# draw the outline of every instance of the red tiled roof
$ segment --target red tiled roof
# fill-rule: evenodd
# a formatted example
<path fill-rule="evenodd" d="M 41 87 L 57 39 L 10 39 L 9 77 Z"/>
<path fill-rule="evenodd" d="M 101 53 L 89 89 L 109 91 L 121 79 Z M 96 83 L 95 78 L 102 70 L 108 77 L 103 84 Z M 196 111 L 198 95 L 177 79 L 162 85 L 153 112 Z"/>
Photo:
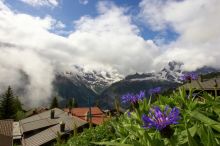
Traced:
<path fill-rule="evenodd" d="M 96 125 L 99 125 L 103 123 L 106 118 L 104 113 L 97 107 L 91 107 L 92 119 L 92 123 Z M 87 120 L 87 115 L 89 111 L 89 108 L 88 107 L 85 107 L 81 108 L 72 108 L 71 110 L 71 114 L 74 116 L 76 116 L 84 120 Z M 66 112 L 69 112 L 69 109 L 67 108 L 63 110 Z"/>

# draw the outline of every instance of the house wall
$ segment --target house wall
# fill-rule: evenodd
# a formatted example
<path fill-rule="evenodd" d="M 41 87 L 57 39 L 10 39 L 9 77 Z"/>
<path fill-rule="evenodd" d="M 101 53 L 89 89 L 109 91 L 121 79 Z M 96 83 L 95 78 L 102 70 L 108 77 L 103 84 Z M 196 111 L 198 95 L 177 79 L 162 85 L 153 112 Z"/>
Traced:
<path fill-rule="evenodd" d="M 215 90 L 206 90 L 204 91 L 212 95 L 213 96 L 215 96 Z M 220 90 L 217 90 L 217 96 L 220 96 Z"/>
<path fill-rule="evenodd" d="M 215 96 L 215 90 L 206 90 L 204 91 L 212 95 L 213 96 Z M 199 93 L 200 96 L 202 96 L 203 92 L 200 91 L 202 90 L 197 90 L 193 92 L 195 93 Z M 220 96 L 220 90 L 217 90 L 217 96 Z M 188 89 L 187 92 L 186 90 L 187 94 L 189 93 Z"/>
<path fill-rule="evenodd" d="M 14 139 L 13 142 L 14 145 L 21 145 L 22 143 L 21 144 L 21 139 Z"/>
<path fill-rule="evenodd" d="M 12 146 L 13 144 L 13 138 L 9 136 L 0 135 L 0 146 Z"/>

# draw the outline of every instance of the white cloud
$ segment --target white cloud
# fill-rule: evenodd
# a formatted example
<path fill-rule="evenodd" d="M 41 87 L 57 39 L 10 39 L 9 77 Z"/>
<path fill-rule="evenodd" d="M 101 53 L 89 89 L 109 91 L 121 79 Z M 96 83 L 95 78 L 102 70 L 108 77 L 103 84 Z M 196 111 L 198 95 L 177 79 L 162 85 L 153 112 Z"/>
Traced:
<path fill-rule="evenodd" d="M 144 23 L 149 26 L 154 30 L 157 31 L 162 30 L 166 27 L 166 23 L 164 19 L 164 15 L 163 10 L 164 12 L 163 8 L 166 7 L 163 5 L 166 5 L 166 1 L 162 0 L 142 0 L 139 5 L 141 9 L 140 12 L 139 16 Z"/>
<path fill-rule="evenodd" d="M 28 93 L 25 93 L 25 102 L 30 103 L 34 105 L 38 105 L 39 103 L 46 102 L 51 95 L 52 87 L 52 81 L 54 77 L 55 64 L 57 65 L 59 64 L 55 62 L 69 60 L 64 58 L 70 58 L 70 55 L 68 54 L 68 50 L 73 49 L 69 44 L 66 38 L 61 37 L 53 34 L 48 31 L 54 28 L 58 21 L 49 16 L 44 17 L 46 18 L 35 17 L 25 14 L 20 13 L 16 13 L 11 10 L 5 5 L 0 0 L 0 51 L 1 49 L 0 58 L 0 88 L 1 92 L 9 85 L 16 87 L 24 87 Z M 29 79 L 28 83 L 24 82 L 24 79 L 21 78 L 23 74 L 27 75 Z"/>
<path fill-rule="evenodd" d="M 27 49 L 21 50 L 17 47 L 1 47 L 0 62 L 1 82 L 0 80 L 1 85 L 0 87 L 1 89 L 5 89 L 8 85 L 12 86 L 14 88 L 21 88 L 25 87 L 26 91 L 24 95 L 27 98 L 23 98 L 23 101 L 28 104 L 37 105 L 44 102 L 47 102 L 47 99 L 50 98 L 51 93 L 52 89 L 51 82 L 52 84 L 53 76 L 50 74 L 53 74 L 53 69 L 49 62 L 38 54 L 32 51 Z M 29 81 L 25 81 L 23 77 L 24 74 L 27 74 L 28 76 Z"/>
<path fill-rule="evenodd" d="M 79 0 L 79 3 L 85 5 L 87 5 L 89 1 L 90 0 Z"/>
<path fill-rule="evenodd" d="M 131 17 L 125 15 L 125 9 L 117 7 L 111 3 L 103 2 L 98 4 L 98 8 L 100 15 L 95 18 L 91 18 L 86 16 L 75 22 L 76 31 L 72 33 L 69 37 L 70 40 L 72 40 L 73 44 L 80 49 L 85 59 L 86 63 L 92 62 L 97 63 L 103 63 L 107 65 L 112 66 L 125 74 L 137 71 L 143 72 L 152 69 L 151 63 L 153 59 L 158 53 L 158 49 L 152 41 L 147 41 L 142 38 L 139 34 L 139 30 L 131 21 Z M 149 65 L 143 66 L 139 64 L 147 64 Z"/>
<path fill-rule="evenodd" d="M 220 13 L 220 1 L 218 0 L 206 1 L 208 0 L 198 0 L 194 1 L 190 0 L 179 1 L 175 0 L 169 0 L 165 1 L 161 0 L 144 0 L 140 3 L 141 11 L 140 16 L 153 30 L 157 30 L 162 31 L 170 27 L 179 34 L 179 38 L 167 46 L 162 47 L 166 49 L 157 60 L 158 63 L 165 61 L 174 59 L 179 60 L 184 62 L 187 69 L 194 69 L 201 66 L 205 65 L 209 65 L 219 67 L 218 60 L 220 57 L 220 31 L 219 26 L 220 22 L 220 18 L 218 14 Z"/>
<path fill-rule="evenodd" d="M 54 7 L 58 6 L 59 2 L 59 0 L 19 0 L 21 1 L 28 4 L 32 6 L 47 6 Z"/>
<path fill-rule="evenodd" d="M 42 102 L 50 97 L 52 87 L 51 83 L 54 77 L 55 72 L 59 70 L 59 71 L 74 64 L 80 64 L 90 67 L 105 67 L 112 70 L 116 69 L 125 74 L 138 71 L 142 72 L 153 69 L 151 65 L 154 57 L 158 54 L 158 49 L 153 42 L 144 40 L 139 34 L 139 29 L 131 21 L 131 17 L 125 15 L 125 9 L 117 7 L 112 3 L 103 2 L 98 5 L 99 16 L 93 18 L 84 16 L 79 20 L 74 22 L 75 30 L 66 38 L 49 32 L 53 30 L 59 22 L 50 16 L 46 16 L 43 18 L 31 16 L 27 14 L 17 13 L 14 12 L 1 2 L 0 3 L 0 44 L 1 53 L 0 56 L 0 74 L 5 74 L 0 76 L 0 85 L 12 85 L 16 86 L 21 83 L 21 71 L 30 77 L 30 82 L 27 86 L 23 86 L 27 89 L 26 98 L 27 101 L 35 101 L 31 104 L 36 104 Z M 1 42 L 6 42 L 10 45 L 5 45 Z M 6 78 L 11 78 L 11 80 L 3 80 Z"/>
<path fill-rule="evenodd" d="M 66 27 L 66 25 L 60 21 L 57 21 L 55 24 L 55 28 L 60 29 L 62 29 Z"/>
<path fill-rule="evenodd" d="M 49 29 L 52 30 L 60 30 L 65 28 L 66 26 L 64 23 L 51 17 L 52 16 L 47 16 L 44 18 L 45 22 L 49 23 L 48 24 L 48 31 Z"/>

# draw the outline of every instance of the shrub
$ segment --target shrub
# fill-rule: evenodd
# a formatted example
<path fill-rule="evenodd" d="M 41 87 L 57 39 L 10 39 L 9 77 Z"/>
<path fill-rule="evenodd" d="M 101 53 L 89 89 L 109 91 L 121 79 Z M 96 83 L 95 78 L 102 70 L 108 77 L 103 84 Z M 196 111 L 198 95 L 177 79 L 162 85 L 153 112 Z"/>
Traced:
<path fill-rule="evenodd" d="M 115 139 L 114 131 L 113 126 L 112 126 L 110 121 L 106 121 L 105 123 L 99 126 L 90 128 L 89 129 L 85 129 L 83 132 L 76 136 L 74 136 L 70 139 L 68 141 L 66 145 L 77 146 L 94 146 L 95 144 L 91 142 L 109 141 L 112 139 Z"/>

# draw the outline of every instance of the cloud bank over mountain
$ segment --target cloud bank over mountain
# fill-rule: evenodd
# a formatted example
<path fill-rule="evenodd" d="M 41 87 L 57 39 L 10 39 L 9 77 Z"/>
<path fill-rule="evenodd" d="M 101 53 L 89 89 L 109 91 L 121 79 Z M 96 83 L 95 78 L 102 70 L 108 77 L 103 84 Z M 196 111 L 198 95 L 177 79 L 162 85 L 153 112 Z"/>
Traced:
<path fill-rule="evenodd" d="M 156 58 L 156 64 L 162 61 L 173 60 L 179 60 L 183 62 L 185 68 L 191 70 L 205 65 L 214 66 L 219 68 L 218 58 L 220 57 L 220 32 L 219 28 L 220 20 L 220 16 L 218 15 L 220 12 L 220 1 L 216 0 L 209 1 L 205 0 L 198 0 L 194 1 L 188 0 L 165 0 L 167 1 L 159 0 L 143 0 L 140 4 L 141 11 L 140 16 L 143 20 L 145 24 L 153 29 L 153 30 L 162 31 L 168 28 L 172 28 L 176 32 L 179 34 L 179 38 L 168 45 L 162 46 L 164 50 L 158 58 Z"/>
<path fill-rule="evenodd" d="M 65 24 L 59 20 L 57 20 L 49 15 L 45 15 L 45 17 L 39 17 L 19 12 L 10 8 L 5 1 L 0 1 L 0 89 L 5 89 L 7 85 L 18 86 L 21 82 L 21 71 L 28 75 L 30 81 L 26 88 L 27 89 L 26 98 L 34 104 L 38 104 L 51 97 L 52 83 L 55 73 L 69 68 L 74 64 L 79 64 L 89 68 L 105 68 L 118 70 L 121 74 L 125 75 L 136 72 L 147 72 L 161 69 L 168 61 L 173 60 L 184 62 L 185 69 L 190 70 L 206 65 L 220 67 L 218 63 L 218 58 L 220 58 L 220 33 L 219 24 L 220 2 L 217 0 L 210 2 L 203 0 L 192 1 L 190 0 L 181 1 L 169 0 L 142 0 L 139 5 L 140 11 L 138 17 L 141 21 L 153 30 L 162 32 L 167 29 L 171 29 L 180 35 L 177 39 L 167 44 L 162 44 L 158 45 L 152 40 L 146 40 L 141 35 L 141 28 L 138 27 L 133 20 L 133 15 L 128 13 L 128 8 L 118 6 L 111 2 L 101 1 L 97 5 L 98 16 L 94 17 L 88 16 L 83 16 L 78 20 L 73 22 L 73 29 L 67 37 L 60 36 L 54 33 L 65 28 Z M 51 1 L 35 1 L 40 3 L 44 2 L 55 6 L 59 5 L 57 0 Z M 27 2 L 26 0 L 21 0 Z"/>

